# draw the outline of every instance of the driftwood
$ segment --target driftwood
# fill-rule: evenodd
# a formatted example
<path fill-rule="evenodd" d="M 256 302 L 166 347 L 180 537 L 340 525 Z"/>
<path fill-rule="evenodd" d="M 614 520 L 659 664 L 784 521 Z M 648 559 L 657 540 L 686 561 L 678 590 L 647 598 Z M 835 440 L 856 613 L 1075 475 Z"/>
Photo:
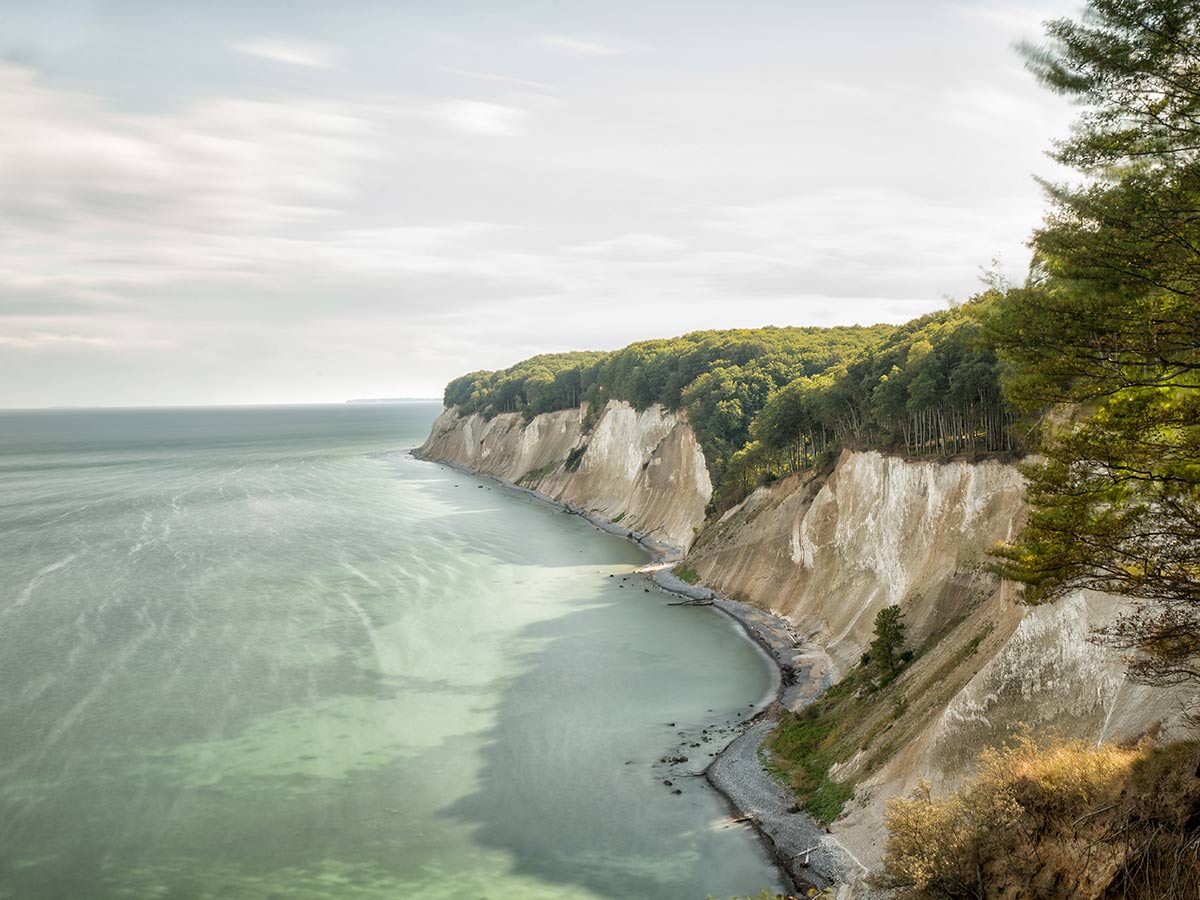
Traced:
<path fill-rule="evenodd" d="M 666 605 L 670 606 L 712 606 L 714 601 L 710 600 L 690 599 L 685 601 L 671 602 Z"/>

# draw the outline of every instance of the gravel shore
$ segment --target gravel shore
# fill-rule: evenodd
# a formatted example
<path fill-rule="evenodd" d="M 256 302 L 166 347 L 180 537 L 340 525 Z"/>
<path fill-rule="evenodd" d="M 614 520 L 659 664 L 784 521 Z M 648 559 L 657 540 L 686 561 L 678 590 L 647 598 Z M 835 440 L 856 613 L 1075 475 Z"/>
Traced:
<path fill-rule="evenodd" d="M 764 742 L 774 727 L 780 709 L 799 711 L 829 687 L 833 676 L 826 654 L 806 643 L 787 619 L 724 597 L 706 586 L 688 584 L 675 576 L 670 565 L 659 563 L 646 567 L 664 590 L 707 604 L 734 618 L 774 661 L 780 674 L 775 700 L 750 722 L 748 727 L 716 756 L 705 772 L 707 779 L 759 833 L 782 869 L 799 888 L 849 884 L 864 870 L 827 831 L 798 809 L 792 792 L 772 776 L 763 764 Z"/>

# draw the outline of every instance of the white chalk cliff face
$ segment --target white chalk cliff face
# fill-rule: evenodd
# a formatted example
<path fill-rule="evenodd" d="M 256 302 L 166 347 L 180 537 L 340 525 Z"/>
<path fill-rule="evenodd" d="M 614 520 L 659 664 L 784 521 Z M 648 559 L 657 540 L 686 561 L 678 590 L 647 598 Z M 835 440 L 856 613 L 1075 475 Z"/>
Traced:
<path fill-rule="evenodd" d="M 538 490 L 556 500 L 579 507 L 680 550 L 687 550 L 704 520 L 705 511 L 713 490 L 703 455 L 684 413 L 670 413 L 657 404 L 639 412 L 625 402 L 609 401 L 588 433 L 583 430 L 584 410 L 573 409 L 538 415 L 528 422 L 519 414 L 503 414 L 488 419 L 478 414 L 462 417 L 452 408 L 435 420 L 430 437 L 418 451 L 424 457 L 444 460 Z"/>
<path fill-rule="evenodd" d="M 876 612 L 897 603 L 905 610 L 910 648 L 925 648 L 902 676 L 909 703 L 868 747 L 832 774 L 858 782 L 857 796 L 833 831 L 868 866 L 876 865 L 882 852 L 882 816 L 886 798 L 910 791 L 923 778 L 942 791 L 960 782 L 981 750 L 1011 736 L 1019 725 L 1097 741 L 1126 739 L 1178 721 L 1180 694 L 1129 683 L 1120 656 L 1089 641 L 1091 630 L 1120 613 L 1122 599 L 1083 591 L 1038 608 L 1023 605 L 1014 588 L 987 570 L 989 550 L 1018 531 L 1026 513 L 1023 478 L 1014 467 L 995 461 L 910 461 L 871 452 L 844 452 L 826 479 L 796 474 L 757 491 L 694 539 L 713 491 L 702 454 L 684 414 L 609 403 L 590 433 L 584 434 L 580 409 L 546 414 L 525 423 L 520 415 L 460 417 L 448 410 L 437 422 L 421 453 L 519 482 L 685 549 L 706 584 L 728 595 L 791 619 L 797 631 L 826 652 L 835 677 L 856 665 L 872 638 Z"/>
<path fill-rule="evenodd" d="M 883 850 L 883 806 L 889 797 L 908 793 L 923 779 L 942 791 L 957 786 L 982 750 L 1010 738 L 1022 727 L 1097 741 L 1127 739 L 1178 722 L 1180 693 L 1129 683 L 1121 656 L 1088 640 L 1094 628 L 1115 618 L 1125 603 L 1121 598 L 1081 591 L 1041 607 L 1024 606 L 1015 588 L 987 570 L 988 550 L 1020 529 L 1027 510 L 1022 476 L 1014 467 L 994 461 L 909 461 L 870 452 L 845 452 L 824 482 L 795 475 L 754 493 L 703 534 L 689 558 L 706 583 L 727 594 L 788 617 L 802 634 L 827 651 L 837 675 L 856 664 L 872 639 L 874 616 L 893 603 L 904 608 L 910 648 L 927 647 L 901 678 L 908 704 L 869 746 L 832 774 L 858 782 L 856 800 L 832 830 L 867 866 L 877 865 Z"/>
<path fill-rule="evenodd" d="M 708 585 L 792 619 L 801 631 L 831 655 L 840 673 L 856 663 L 871 640 L 875 613 L 892 603 L 904 606 L 910 634 L 920 641 L 960 614 L 983 591 L 994 590 L 995 580 L 982 569 L 990 547 L 1014 534 L 1024 513 L 1024 482 L 1015 468 L 996 462 L 911 462 L 873 452 L 845 453 L 817 492 L 798 475 L 757 491 L 725 517 L 695 552 L 695 564 Z"/>

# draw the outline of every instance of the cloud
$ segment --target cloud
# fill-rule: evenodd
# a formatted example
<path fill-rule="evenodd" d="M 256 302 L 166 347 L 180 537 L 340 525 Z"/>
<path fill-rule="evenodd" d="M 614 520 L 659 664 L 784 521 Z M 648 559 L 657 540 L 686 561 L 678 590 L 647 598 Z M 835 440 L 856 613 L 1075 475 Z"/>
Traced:
<path fill-rule="evenodd" d="M 95 96 L 51 87 L 31 69 L 0 64 L 0 114 L 11 129 L 0 152 L 0 305 L 6 353 L 179 345 L 211 353 L 204 330 L 219 323 L 214 340 L 293 329 L 324 318 L 328 335 L 359 314 L 377 330 L 383 318 L 402 331 L 400 319 L 431 303 L 466 311 L 502 299 L 538 296 L 562 289 L 563 277 L 554 262 L 517 249 L 522 229 L 468 218 L 431 224 L 401 224 L 405 213 L 390 207 L 381 225 L 362 204 L 398 136 L 418 141 L 423 126 L 431 137 L 441 127 L 487 135 L 512 134 L 524 115 L 511 107 L 467 101 L 432 103 L 327 102 L 282 93 L 253 98 L 218 97 L 196 101 L 174 112 L 132 113 L 113 109 Z"/>
<path fill-rule="evenodd" d="M 264 99 L 215 99 L 196 102 L 173 114 L 132 114 L 109 109 L 90 96 L 49 88 L 20 66 L 0 66 L 0 114 L 11 130 L 0 146 L 0 197 L 7 212 L 0 229 L 51 230 L 60 238 L 78 237 L 90 231 L 119 238 L 123 229 L 152 236 L 185 231 L 202 233 L 272 227 L 325 215 L 351 188 L 357 170 L 381 153 L 374 143 L 374 127 L 362 111 L 342 105 L 283 95 Z"/>
<path fill-rule="evenodd" d="M 898 190 L 866 186 L 859 188 L 834 188 L 747 205 L 727 207 L 721 215 L 704 224 L 725 237 L 728 246 L 751 245 L 753 253 L 735 251 L 723 254 L 719 265 L 712 268 L 711 277 L 727 290 L 743 290 L 753 294 L 782 296 L 816 292 L 828 296 L 872 296 L 902 299 L 935 298 L 949 292 L 961 298 L 979 288 L 974 267 L 1000 253 L 1015 261 L 1018 275 L 1029 255 L 1022 242 L 1039 217 L 1036 208 L 1019 201 L 982 207 L 936 202 Z"/>
<path fill-rule="evenodd" d="M 512 87 L 550 93 L 556 92 L 560 89 L 554 85 L 541 81 L 510 76 L 501 74 L 454 67 L 441 67 L 442 71 L 458 77 L 487 82 Z"/>
<path fill-rule="evenodd" d="M 431 107 L 432 114 L 443 123 L 453 129 L 473 134 L 492 136 L 512 136 L 519 133 L 528 115 L 525 111 L 508 105 L 465 99 L 456 99 L 434 103 Z"/>
<path fill-rule="evenodd" d="M 120 352 L 135 349 L 169 349 L 175 346 L 173 342 L 162 340 L 143 340 L 126 338 L 105 337 L 75 333 L 35 331 L 17 336 L 13 336 L 0 334 L 0 348 L 33 352 L 64 349 L 100 349 Z"/>
<path fill-rule="evenodd" d="M 950 8 L 961 15 L 982 20 L 994 26 L 999 26 L 1019 35 L 1028 36 L 1042 36 L 1044 24 L 1047 20 L 1074 12 L 1073 5 L 1059 3 L 1060 9 L 1048 9 L 1045 5 L 1034 7 L 1018 4 L 989 2 L 984 4 L 958 3 L 951 3 Z"/>
<path fill-rule="evenodd" d="M 598 57 L 612 57 L 624 55 L 633 52 L 635 48 L 629 44 L 591 39 L 582 39 L 568 36 L 547 34 L 537 36 L 534 41 L 543 46 L 580 55 Z"/>
<path fill-rule="evenodd" d="M 0 64 L 0 113 L 10 130 L 0 149 L 0 281 L 0 291 L 29 305 L 44 296 L 49 307 L 62 308 L 72 300 L 94 307 L 97 315 L 126 299 L 128 290 L 205 276 L 227 281 L 244 273 L 257 240 L 307 227 L 312 228 L 337 216 L 367 164 L 380 156 L 373 125 L 361 109 L 281 95 L 266 99 L 215 99 L 196 102 L 175 113 L 130 113 L 111 109 L 90 95 L 50 88 L 28 68 Z"/>
<path fill-rule="evenodd" d="M 856 32 L 868 52 L 852 54 L 798 12 L 678 25 L 656 17 L 521 14 L 465 30 L 453 11 L 435 5 L 340 23 L 335 39 L 367 69 L 337 72 L 338 48 L 268 33 L 329 35 L 300 3 L 285 16 L 237 32 L 236 52 L 210 38 L 228 23 L 198 29 L 179 48 L 190 64 L 159 79 L 161 42 L 176 20 L 141 17 L 113 26 L 111 54 L 47 48 L 38 59 L 74 59 L 70 72 L 0 64 L 0 334 L 0 372 L 11 402 L 329 399 L 431 389 L 460 372 L 555 348 L 605 346 L 697 328 L 904 318 L 974 288 L 977 268 L 999 250 L 1015 261 L 1043 203 L 1023 172 L 1040 164 L 1045 121 L 1023 106 L 1007 29 L 953 13 L 886 9 Z M 948 89 L 938 77 L 949 67 L 970 74 Z M 179 349 L 113 352 L 124 341 Z M 948 44 L 934 24 L 962 32 Z M 380 40 L 399 50 L 379 58 Z M 648 51 L 670 45 L 669 61 Z"/>
<path fill-rule="evenodd" d="M 321 69 L 332 69 L 337 67 L 342 54 L 341 48 L 328 44 L 291 36 L 264 36 L 233 43 L 229 45 L 231 49 L 243 54 L 268 61 L 301 67 Z"/>
<path fill-rule="evenodd" d="M 684 246 L 680 241 L 660 235 L 636 232 L 594 242 L 574 245 L 569 248 L 572 252 L 588 255 L 631 255 L 654 254 L 680 250 Z"/>

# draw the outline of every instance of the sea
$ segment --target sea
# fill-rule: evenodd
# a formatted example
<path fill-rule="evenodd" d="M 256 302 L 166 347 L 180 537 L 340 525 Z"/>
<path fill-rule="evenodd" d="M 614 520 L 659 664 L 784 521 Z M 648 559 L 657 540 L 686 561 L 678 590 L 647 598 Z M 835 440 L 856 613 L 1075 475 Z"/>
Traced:
<path fill-rule="evenodd" d="M 648 561 L 640 548 L 514 489 L 411 456 L 440 410 L 438 402 L 317 406 L 0 412 L 0 899 L 249 898 L 256 900 L 560 900 L 701 900 L 780 888 L 780 877 L 761 843 L 699 774 L 716 750 L 712 735 L 742 720 L 772 687 L 770 664 L 734 623 L 712 609 L 677 607 L 636 571 Z"/>

